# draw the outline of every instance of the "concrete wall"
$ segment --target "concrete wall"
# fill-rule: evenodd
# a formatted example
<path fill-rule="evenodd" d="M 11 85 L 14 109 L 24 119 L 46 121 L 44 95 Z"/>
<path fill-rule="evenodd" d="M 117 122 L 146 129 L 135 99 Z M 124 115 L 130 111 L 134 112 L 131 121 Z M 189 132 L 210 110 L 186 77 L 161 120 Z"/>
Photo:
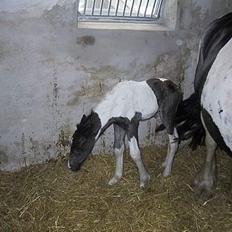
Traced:
<path fill-rule="evenodd" d="M 77 29 L 75 22 L 75 0 L 20 0 L 0 0 L 0 170 L 13 170 L 30 164 L 42 162 L 60 155 L 64 155 L 68 150 L 70 137 L 73 132 L 83 113 L 88 113 L 92 106 L 98 102 L 102 95 L 120 80 L 130 79 L 141 80 L 153 77 L 166 77 L 181 85 L 187 97 L 192 91 L 192 85 L 196 63 L 199 37 L 205 25 L 213 19 L 227 12 L 232 9 L 231 0 L 224 0 L 222 5 L 220 0 L 179 0 L 177 24 L 176 31 L 164 32 L 153 32 L 109 30 L 95 30 Z M 140 130 L 141 144 L 161 143 L 166 140 L 162 136 L 154 137 L 154 119 L 141 124 Z M 94 153 L 111 152 L 112 142 L 112 129 L 97 142 Z"/>

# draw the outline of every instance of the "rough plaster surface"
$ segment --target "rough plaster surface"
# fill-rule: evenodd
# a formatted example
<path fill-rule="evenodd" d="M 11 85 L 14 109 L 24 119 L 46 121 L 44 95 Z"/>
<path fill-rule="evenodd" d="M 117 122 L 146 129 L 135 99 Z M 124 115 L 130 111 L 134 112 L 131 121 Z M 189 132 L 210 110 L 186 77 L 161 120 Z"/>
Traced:
<path fill-rule="evenodd" d="M 6 12 L 15 13 L 20 12 L 25 14 L 25 13 L 31 16 L 35 16 L 37 17 L 42 15 L 45 10 L 51 10 L 54 6 L 58 6 L 62 7 L 69 8 L 73 7 L 75 0 L 42 0 L 44 1 L 38 0 L 1 0 L 0 3 L 0 12 Z"/>
<path fill-rule="evenodd" d="M 91 30 L 77 29 L 75 25 L 75 0 L 52 0 L 48 1 L 28 0 L 19 1 L 13 0 L 1 0 L 0 5 L 0 133 L 0 170 L 14 170 L 24 166 L 45 161 L 64 154 L 68 151 L 70 138 L 83 113 L 87 113 L 115 83 L 125 79 L 143 80 L 153 77 L 166 77 L 181 85 L 186 97 L 191 94 L 195 67 L 196 65 L 199 36 L 203 28 L 211 19 L 223 14 L 232 8 L 228 0 L 221 7 L 218 1 L 208 1 L 190 0 L 180 1 L 179 7 L 178 26 L 175 32 L 110 31 L 106 30 Z M 165 142 L 165 134 L 154 136 L 155 119 L 140 124 L 140 140 L 141 145 Z M 94 153 L 105 152 L 112 152 L 113 135 L 111 128 L 96 144 Z"/>

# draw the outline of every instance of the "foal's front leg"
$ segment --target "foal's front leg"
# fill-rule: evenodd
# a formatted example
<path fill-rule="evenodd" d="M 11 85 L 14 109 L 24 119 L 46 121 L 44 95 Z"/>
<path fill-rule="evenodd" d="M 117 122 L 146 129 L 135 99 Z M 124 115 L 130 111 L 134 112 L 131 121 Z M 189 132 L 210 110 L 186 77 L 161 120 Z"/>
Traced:
<path fill-rule="evenodd" d="M 140 186 L 141 188 L 145 187 L 146 183 L 150 180 L 150 176 L 146 170 L 146 169 L 141 158 L 141 153 L 139 148 L 138 139 L 138 123 L 133 123 L 133 120 L 131 124 L 129 127 L 128 135 L 128 139 L 129 145 L 130 155 L 136 164 L 138 168 L 140 180 Z"/>
<path fill-rule="evenodd" d="M 123 158 L 124 146 L 125 130 L 120 127 L 116 124 L 112 124 L 114 125 L 114 152 L 116 160 L 116 166 L 114 175 L 108 183 L 110 185 L 116 184 L 119 181 L 123 174 Z"/>
<path fill-rule="evenodd" d="M 165 161 L 162 165 L 165 169 L 164 168 L 163 176 L 166 177 L 170 175 L 171 175 L 173 160 L 178 148 L 178 134 L 176 130 L 176 128 L 174 128 L 173 133 L 168 135 L 169 139 L 168 149 L 167 154 Z"/>

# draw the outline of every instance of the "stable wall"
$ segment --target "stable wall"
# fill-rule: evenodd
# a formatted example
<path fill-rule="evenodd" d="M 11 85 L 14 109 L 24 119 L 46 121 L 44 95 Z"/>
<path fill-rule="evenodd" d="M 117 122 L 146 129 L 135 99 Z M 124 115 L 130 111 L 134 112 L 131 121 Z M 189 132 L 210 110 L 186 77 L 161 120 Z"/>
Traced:
<path fill-rule="evenodd" d="M 178 7 L 177 25 L 176 30 L 163 32 L 156 31 L 150 32 L 114 30 L 97 30 L 77 29 L 76 24 L 76 5 L 74 0 L 25 0 L 21 1 L 11 0 L 1 0 L 0 5 L 0 170 L 14 170 L 31 164 L 44 162 L 59 155 L 65 155 L 69 148 L 69 142 L 76 125 L 80 120 L 83 113 L 88 113 L 92 107 L 100 100 L 102 95 L 119 81 L 128 79 L 141 80 L 156 77 L 164 77 L 172 80 L 181 86 L 186 96 L 190 95 L 193 90 L 194 71 L 196 66 L 199 38 L 205 26 L 213 19 L 224 14 L 232 9 L 231 0 L 224 0 L 222 5 L 220 0 L 180 0 Z M 164 134 L 154 137 L 155 119 L 141 123 L 140 132 L 140 142 L 142 146 L 154 143 L 161 144 L 165 142 Z M 112 152 L 113 135 L 111 128 L 97 143 L 93 153 Z"/>

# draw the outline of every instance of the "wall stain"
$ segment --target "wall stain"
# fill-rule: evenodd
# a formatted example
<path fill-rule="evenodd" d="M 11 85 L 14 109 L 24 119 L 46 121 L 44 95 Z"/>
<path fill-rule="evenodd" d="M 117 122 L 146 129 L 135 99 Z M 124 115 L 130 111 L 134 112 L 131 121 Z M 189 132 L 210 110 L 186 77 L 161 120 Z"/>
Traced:
<path fill-rule="evenodd" d="M 7 148 L 4 146 L 0 145 L 0 165 L 4 163 L 7 163 L 8 161 Z"/>
<path fill-rule="evenodd" d="M 31 144 L 30 145 L 30 149 L 32 152 L 35 158 L 40 156 L 39 146 L 39 142 L 35 140 L 34 141 L 32 137 L 29 138 Z"/>
<path fill-rule="evenodd" d="M 74 26 L 74 23 L 76 19 L 76 11 L 73 9 L 76 9 L 75 6 L 71 7 L 61 6 L 58 4 L 57 4 L 53 6 L 52 9 L 44 11 L 42 17 L 52 24 L 56 26 L 57 25 L 64 25 L 62 26 L 70 25 Z M 75 3 L 72 4 L 75 5 Z"/>
<path fill-rule="evenodd" d="M 56 145 L 58 153 L 57 155 L 60 156 L 65 157 L 69 154 L 70 148 L 71 138 L 73 131 L 71 129 L 69 124 L 65 125 L 61 128 L 59 133 L 58 135 L 58 139 L 56 143 Z"/>
<path fill-rule="evenodd" d="M 93 46 L 95 43 L 95 37 L 87 35 L 85 36 L 77 37 L 76 43 L 79 45 L 81 45 L 83 47 L 89 46 Z"/>
<path fill-rule="evenodd" d="M 179 54 L 175 53 L 165 53 L 157 58 L 156 62 L 154 64 L 154 77 L 159 78 L 165 78 L 169 79 L 173 81 L 177 84 L 180 85 L 184 78 L 184 59 L 180 58 L 183 57 Z"/>
<path fill-rule="evenodd" d="M 81 97 L 86 97 L 93 98 L 101 96 L 105 93 L 108 88 L 107 87 L 102 81 L 92 81 L 92 83 L 90 84 L 83 85 L 82 84 L 81 89 L 73 91 L 71 94 L 72 97 L 71 98 L 66 105 L 71 106 L 79 105 Z"/>
<path fill-rule="evenodd" d="M 26 154 L 25 147 L 25 142 L 26 144 L 25 139 L 25 135 L 26 134 L 22 133 L 21 140 L 21 154 L 24 155 Z"/>
<path fill-rule="evenodd" d="M 3 45 L 4 45 L 4 42 L 2 41 L 0 41 L 0 60 L 3 60 L 5 58 L 6 54 L 6 50 Z"/>
<path fill-rule="evenodd" d="M 114 85 L 122 80 L 124 76 L 129 77 L 129 71 L 124 71 L 117 69 L 114 67 L 109 65 L 103 66 L 99 68 L 88 68 L 83 65 L 82 64 L 81 69 L 81 70 L 87 73 L 90 73 L 90 79 L 81 85 L 80 89 L 76 90 L 74 90 L 71 94 L 71 98 L 66 105 L 71 106 L 75 106 L 80 104 L 81 100 L 82 97 L 86 97 L 93 98 L 99 97 L 103 95 Z"/>
<path fill-rule="evenodd" d="M 66 131 L 63 129 L 61 129 L 59 134 L 58 136 L 58 140 L 56 144 L 58 147 L 66 148 L 66 147 L 70 146 L 70 133 L 69 129 L 68 132 L 66 129 Z"/>
<path fill-rule="evenodd" d="M 53 71 L 53 81 L 51 82 L 52 88 L 53 96 L 52 100 L 53 99 L 52 105 L 56 107 L 57 107 L 58 103 L 57 105 L 58 97 L 58 85 L 57 74 L 57 70 L 54 64 Z"/>
<path fill-rule="evenodd" d="M 96 68 L 92 68 L 88 69 L 88 71 L 91 75 L 91 79 L 96 80 L 114 79 L 119 79 L 123 76 L 127 76 L 129 72 L 130 71 L 126 71 L 120 70 L 112 66 L 108 65 L 104 66 L 103 66 L 97 69 Z"/>
<path fill-rule="evenodd" d="M 54 127 L 54 129 L 57 129 L 58 131 L 59 125 L 59 119 L 62 118 L 62 113 L 59 102 L 59 90 L 60 88 L 58 82 L 58 75 L 57 66 L 54 62 L 52 65 L 51 63 L 52 79 L 49 84 L 47 94 L 48 104 Z"/>

